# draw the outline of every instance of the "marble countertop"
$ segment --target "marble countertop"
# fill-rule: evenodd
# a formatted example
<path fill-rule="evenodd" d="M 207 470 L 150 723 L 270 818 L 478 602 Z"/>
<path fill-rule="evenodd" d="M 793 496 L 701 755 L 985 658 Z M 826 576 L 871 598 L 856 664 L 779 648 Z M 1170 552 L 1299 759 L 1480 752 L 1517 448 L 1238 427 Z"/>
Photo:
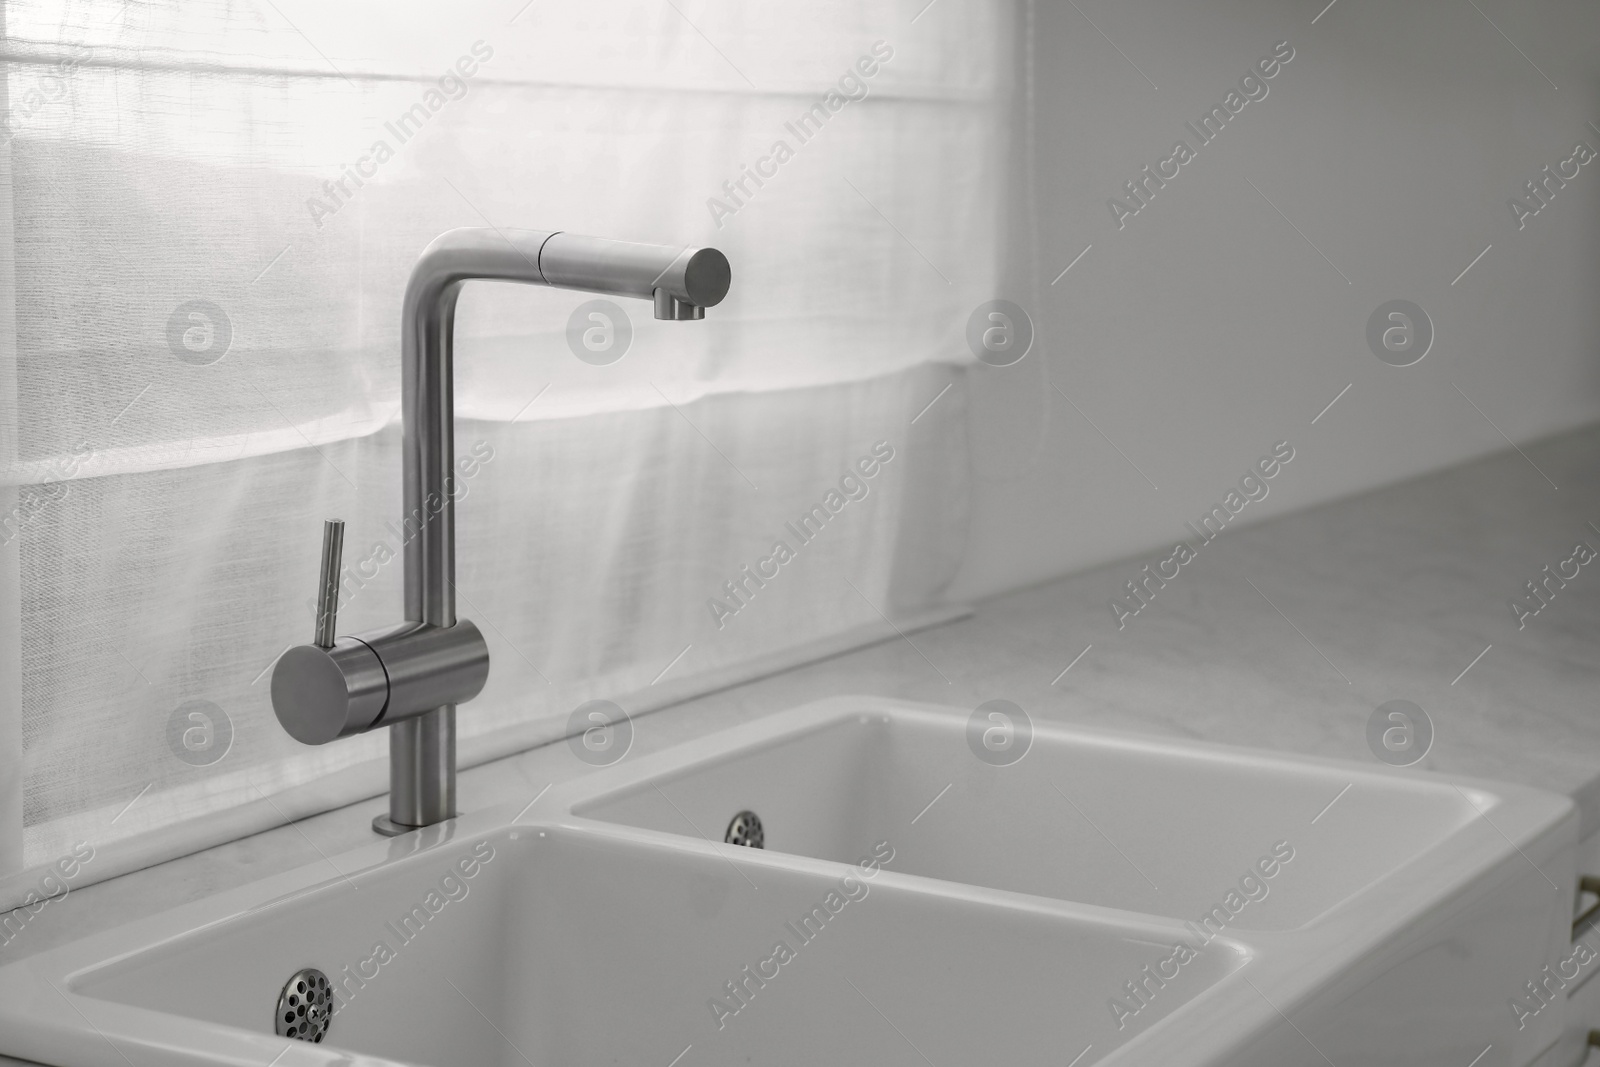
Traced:
<path fill-rule="evenodd" d="M 1508 602 L 1547 565 L 1567 559 L 1579 539 L 1599 548 L 1600 430 L 1597 426 L 1402 484 L 1223 534 L 1119 631 L 1107 601 L 1144 566 L 1166 554 L 1154 552 L 984 602 L 967 618 L 699 697 L 635 720 L 635 752 L 642 754 L 821 697 L 862 692 L 971 708 L 994 697 L 1016 701 L 1035 719 L 1370 761 L 1365 724 L 1376 706 L 1394 698 L 1414 701 L 1432 717 L 1436 740 L 1420 767 L 1521 783 L 1569 793 L 1581 804 L 1586 834 L 1600 829 L 1600 567 L 1586 567 L 1522 630 Z M 4 953 L 9 962 L 102 929 L 366 843 L 370 819 L 387 805 L 381 797 L 82 889 L 39 913 Z M 519 798 L 589 771 L 559 742 L 465 771 L 459 781 L 461 806 L 468 811 Z"/>

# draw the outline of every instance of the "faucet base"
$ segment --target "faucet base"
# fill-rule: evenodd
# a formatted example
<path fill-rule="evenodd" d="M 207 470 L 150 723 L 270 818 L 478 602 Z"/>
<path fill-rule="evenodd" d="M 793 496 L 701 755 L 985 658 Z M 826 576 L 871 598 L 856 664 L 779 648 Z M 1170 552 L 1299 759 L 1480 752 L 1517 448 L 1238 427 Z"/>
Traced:
<path fill-rule="evenodd" d="M 399 836 L 417 830 L 424 828 L 395 822 L 389 814 L 375 816 L 372 822 L 372 828 L 375 833 L 387 837 Z M 447 818 L 454 818 L 459 816 L 460 812 L 454 812 Z"/>

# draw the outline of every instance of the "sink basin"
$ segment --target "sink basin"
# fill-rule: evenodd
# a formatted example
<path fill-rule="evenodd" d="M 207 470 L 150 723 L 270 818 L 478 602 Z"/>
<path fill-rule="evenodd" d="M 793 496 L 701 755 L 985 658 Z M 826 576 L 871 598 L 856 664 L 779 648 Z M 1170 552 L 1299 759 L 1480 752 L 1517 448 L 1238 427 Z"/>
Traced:
<path fill-rule="evenodd" d="M 345 880 L 313 867 L 288 880 L 315 879 L 306 887 L 252 886 L 5 972 L 4 1051 L 70 1065 L 267 1063 L 291 1046 L 279 1063 L 348 1063 L 347 1052 L 393 1061 L 448 1065 L 667 1063 L 689 1048 L 696 1063 L 925 1063 L 925 1053 L 960 1063 L 1056 1064 L 1066 1046 L 1101 1028 L 1106 975 L 1135 975 L 1183 934 L 1178 924 L 1027 907 L 890 885 L 881 870 L 787 860 L 576 828 L 500 827 L 481 833 L 452 833 L 399 859 L 374 848 L 343 858 L 358 866 Z M 272 1035 L 272 1012 L 284 980 L 308 965 L 326 973 L 336 1008 L 324 1046 L 288 1042 Z M 1225 941 L 1187 965 L 1184 986 L 1154 1006 L 1163 1017 L 1197 997 L 1249 958 L 1243 947 Z M 951 1013 L 952 1002 L 985 1010 Z"/>
<path fill-rule="evenodd" d="M 1008 766 L 985 763 L 968 750 L 965 717 L 913 708 L 842 715 L 820 708 L 804 728 L 775 736 L 767 722 L 726 735 L 723 746 L 688 767 L 642 771 L 643 782 L 576 806 L 575 814 L 664 832 L 720 838 L 732 815 L 745 808 L 762 818 L 767 848 L 840 861 L 859 855 L 878 840 L 892 840 L 897 854 L 894 870 L 939 879 L 1196 921 L 1265 856 L 1292 854 L 1262 887 L 1230 923 L 1235 930 L 1297 928 L 1480 819 L 1496 798 L 1476 788 L 1253 752 L 1040 728 L 1023 758 Z"/>
<path fill-rule="evenodd" d="M 1524 1067 L 1560 1037 L 1558 1004 L 1520 1021 L 1508 1006 L 1529 979 L 1567 954 L 1577 822 L 1570 801 L 1534 790 L 1325 761 L 1039 726 L 1023 759 L 995 767 L 967 746 L 967 712 L 859 696 L 799 708 L 554 787 L 534 804 L 486 810 L 151 917 L 0 968 L 0 1053 L 66 1066 L 318 1065 L 859 1064 L 1247 1065 L 1451 1063 Z M 273 1015 L 286 978 L 309 966 L 326 973 L 337 1010 L 321 1045 L 275 1036 Z M 721 843 L 731 817 L 747 810 L 761 817 L 764 850 Z"/>

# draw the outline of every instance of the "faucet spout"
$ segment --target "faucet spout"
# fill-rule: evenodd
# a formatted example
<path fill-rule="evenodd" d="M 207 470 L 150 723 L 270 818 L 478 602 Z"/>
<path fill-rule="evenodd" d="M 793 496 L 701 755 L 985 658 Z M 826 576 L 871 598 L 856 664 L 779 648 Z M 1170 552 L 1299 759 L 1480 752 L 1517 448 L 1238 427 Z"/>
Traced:
<path fill-rule="evenodd" d="M 466 228 L 446 232 L 426 247 L 409 277 L 402 308 L 403 526 L 414 533 L 404 546 L 406 622 L 388 630 L 290 650 L 273 671 L 273 705 L 280 721 L 297 739 L 316 744 L 383 726 L 390 727 L 390 811 L 374 820 L 374 830 L 391 836 L 455 816 L 455 706 L 478 694 L 488 677 L 488 649 L 476 627 L 456 615 L 453 414 L 453 325 L 461 285 L 472 280 L 514 281 L 652 301 L 657 319 L 696 320 L 725 297 L 732 278 L 727 258 L 717 249 L 650 245 L 554 232 Z"/>

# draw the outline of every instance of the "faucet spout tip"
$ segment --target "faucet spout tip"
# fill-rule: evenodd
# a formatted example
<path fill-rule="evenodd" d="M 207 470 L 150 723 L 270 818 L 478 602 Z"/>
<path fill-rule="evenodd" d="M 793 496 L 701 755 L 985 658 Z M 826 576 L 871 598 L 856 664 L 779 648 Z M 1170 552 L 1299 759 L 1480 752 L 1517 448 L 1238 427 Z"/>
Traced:
<path fill-rule="evenodd" d="M 653 288 L 654 317 L 659 320 L 691 321 L 705 319 L 705 308 L 718 304 L 725 296 L 731 284 L 731 267 L 725 255 L 716 248 L 699 248 L 679 259 L 682 274 L 677 274 L 677 263 L 669 276 L 656 279 L 667 283 Z"/>
<path fill-rule="evenodd" d="M 657 320 L 675 320 L 680 321 L 703 320 L 705 316 L 705 306 L 681 300 L 664 288 L 657 287 L 653 292 L 654 316 Z"/>

